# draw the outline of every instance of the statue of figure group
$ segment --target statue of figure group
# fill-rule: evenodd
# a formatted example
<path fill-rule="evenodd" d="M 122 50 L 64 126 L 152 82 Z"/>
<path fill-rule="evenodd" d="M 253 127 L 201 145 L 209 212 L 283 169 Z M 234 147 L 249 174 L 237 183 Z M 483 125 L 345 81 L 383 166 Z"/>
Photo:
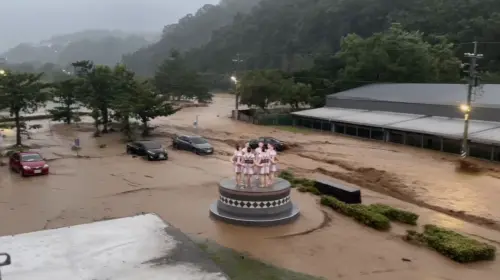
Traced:
<path fill-rule="evenodd" d="M 230 159 L 233 164 L 236 177 L 236 182 L 239 187 L 251 187 L 252 178 L 256 176 L 258 177 L 260 183 L 260 187 L 270 187 L 274 182 L 278 168 L 277 164 L 278 160 L 277 153 L 272 144 L 265 144 L 259 141 L 258 146 L 254 151 L 247 142 L 243 148 L 238 145 L 236 145 L 234 153 Z"/>

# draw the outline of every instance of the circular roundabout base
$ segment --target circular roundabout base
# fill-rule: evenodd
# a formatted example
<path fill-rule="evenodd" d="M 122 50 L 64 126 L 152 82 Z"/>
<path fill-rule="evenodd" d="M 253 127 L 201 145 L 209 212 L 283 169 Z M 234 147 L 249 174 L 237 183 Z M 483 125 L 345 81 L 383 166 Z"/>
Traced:
<path fill-rule="evenodd" d="M 287 224 L 293 222 L 300 216 L 300 212 L 298 207 L 292 203 L 292 209 L 290 213 L 285 214 L 277 216 L 269 217 L 247 217 L 235 216 L 230 214 L 226 212 L 220 212 L 217 206 L 218 202 L 214 202 L 210 207 L 210 216 L 215 219 L 221 221 L 231 224 L 237 225 L 248 226 L 254 226 L 267 227 Z"/>
<path fill-rule="evenodd" d="M 250 226 L 260 226 L 265 227 L 281 225 L 293 222 L 299 217 L 300 213 L 299 208 L 291 201 L 290 194 L 291 186 L 288 181 L 278 178 L 273 185 L 266 187 L 261 187 L 258 180 L 252 182 L 250 187 L 237 186 L 235 179 L 225 179 L 220 182 L 219 187 L 219 199 L 210 206 L 210 216 L 215 219 L 231 224 Z"/>

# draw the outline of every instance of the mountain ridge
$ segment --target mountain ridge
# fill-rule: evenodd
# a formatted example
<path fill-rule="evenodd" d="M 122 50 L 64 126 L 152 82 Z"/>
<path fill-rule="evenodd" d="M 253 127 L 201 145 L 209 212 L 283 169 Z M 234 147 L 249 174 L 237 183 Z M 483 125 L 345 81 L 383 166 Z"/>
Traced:
<path fill-rule="evenodd" d="M 84 59 L 93 60 L 97 63 L 102 64 L 114 64 L 121 61 L 121 56 L 125 54 L 130 53 L 155 42 L 160 39 L 160 33 L 137 33 L 118 30 L 94 29 L 89 29 L 71 33 L 56 35 L 36 43 L 21 43 L 9 49 L 0 55 L 5 59 L 7 63 L 17 64 L 22 63 L 53 63 L 63 65 L 70 63 L 76 60 Z"/>

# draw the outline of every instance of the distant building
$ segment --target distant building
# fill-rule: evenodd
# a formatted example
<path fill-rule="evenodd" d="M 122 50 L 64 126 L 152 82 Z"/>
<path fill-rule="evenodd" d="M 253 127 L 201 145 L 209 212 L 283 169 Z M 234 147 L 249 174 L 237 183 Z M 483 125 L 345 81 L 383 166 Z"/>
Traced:
<path fill-rule="evenodd" d="M 463 114 L 458 107 L 466 101 L 467 85 L 461 84 L 373 84 L 326 96 L 326 107 L 296 112 L 293 113 L 295 125 L 324 130 L 360 137 L 420 147 L 435 150 L 453 153 L 460 153 L 464 127 Z M 500 162 L 500 85 L 494 84 L 487 84 L 477 88 L 472 104 L 471 119 L 469 130 L 470 150 L 471 156 Z"/>

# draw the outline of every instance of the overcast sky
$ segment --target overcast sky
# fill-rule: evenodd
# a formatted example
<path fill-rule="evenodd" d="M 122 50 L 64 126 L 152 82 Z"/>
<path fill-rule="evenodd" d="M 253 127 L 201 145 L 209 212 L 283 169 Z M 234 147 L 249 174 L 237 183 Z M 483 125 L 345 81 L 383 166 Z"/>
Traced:
<path fill-rule="evenodd" d="M 175 22 L 188 13 L 192 13 L 205 4 L 216 4 L 219 0 L 0 0 L 0 51 L 23 42 L 37 42 L 55 35 L 70 33 L 87 29 L 119 29 L 125 31 L 144 31 L 161 32 L 164 25 Z"/>

